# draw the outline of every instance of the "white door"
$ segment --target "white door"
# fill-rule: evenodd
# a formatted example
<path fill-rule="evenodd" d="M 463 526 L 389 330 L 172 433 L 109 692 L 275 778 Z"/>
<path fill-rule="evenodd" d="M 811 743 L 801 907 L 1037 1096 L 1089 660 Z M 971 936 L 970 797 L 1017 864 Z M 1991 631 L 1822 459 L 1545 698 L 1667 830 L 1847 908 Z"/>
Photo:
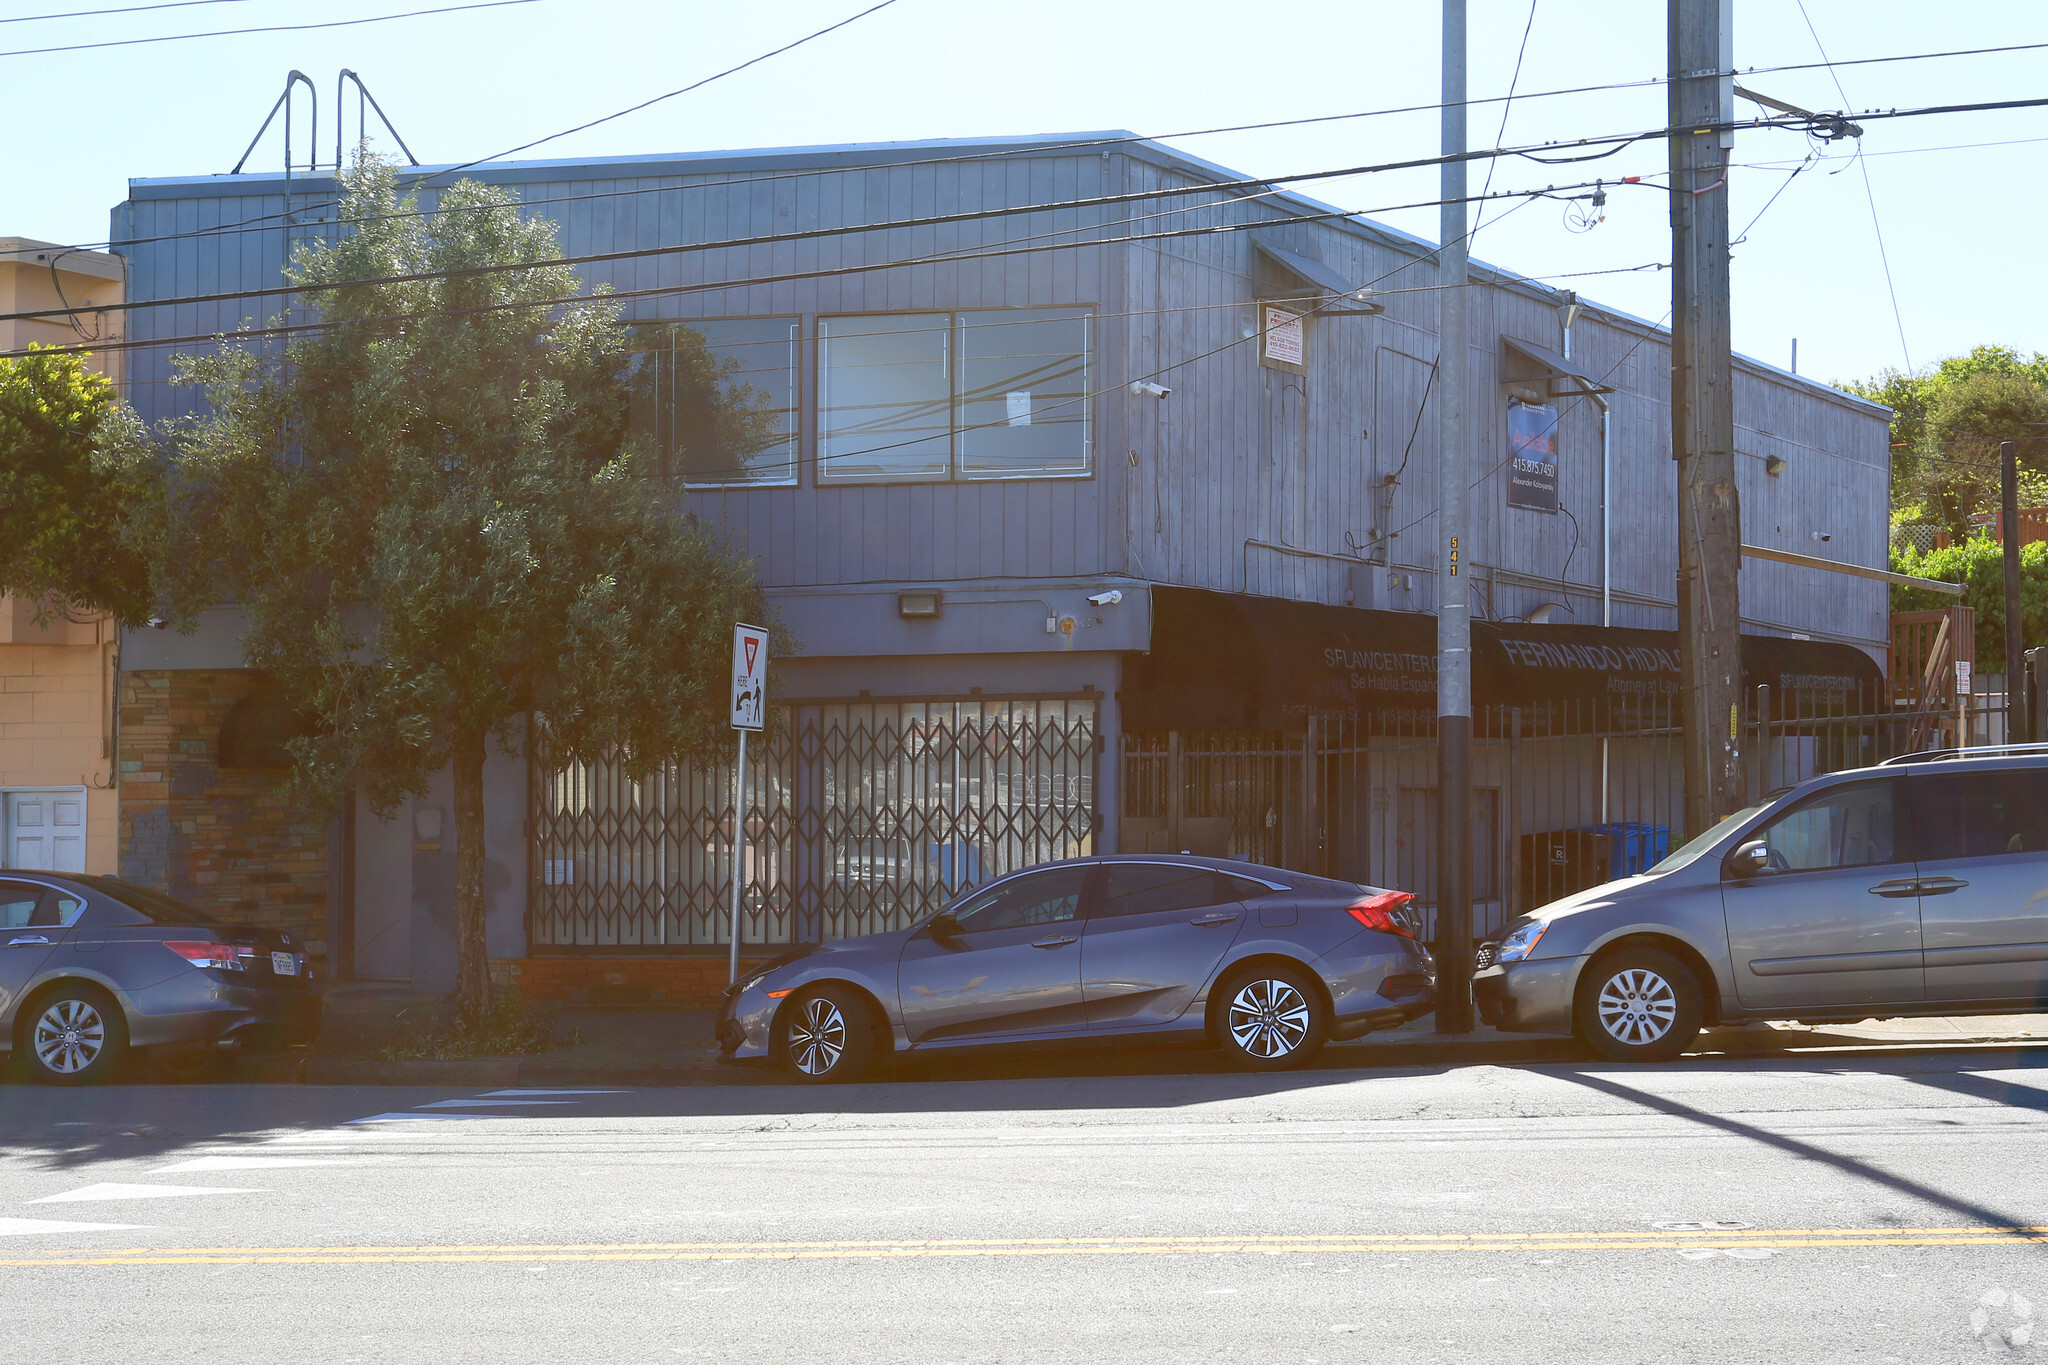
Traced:
<path fill-rule="evenodd" d="M 86 801 L 82 792 L 60 791 L 56 792 L 9 792 L 5 794 L 6 865 L 11 867 L 82 873 L 85 869 Z"/>

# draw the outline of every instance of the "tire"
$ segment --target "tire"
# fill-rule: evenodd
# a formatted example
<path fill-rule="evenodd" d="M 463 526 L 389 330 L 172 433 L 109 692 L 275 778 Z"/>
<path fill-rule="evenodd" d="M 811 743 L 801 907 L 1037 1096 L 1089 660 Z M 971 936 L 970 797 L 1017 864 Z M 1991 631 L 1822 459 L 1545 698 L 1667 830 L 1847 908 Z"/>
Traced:
<path fill-rule="evenodd" d="M 852 988 L 828 984 L 805 992 L 787 1001 L 778 1014 L 775 1026 L 775 1057 L 782 1067 L 793 1079 L 806 1084 L 841 1083 L 856 1080 L 869 1070 L 875 1055 L 875 1022 L 865 998 Z"/>
<path fill-rule="evenodd" d="M 1672 954 L 1655 948 L 1631 947 L 1606 955 L 1590 966 L 1580 984 L 1574 1011 L 1574 1029 L 1578 1036 L 1604 1058 L 1622 1062 L 1660 1062 L 1677 1058 L 1697 1037 L 1704 1019 L 1703 989 L 1691 969 Z"/>
<path fill-rule="evenodd" d="M 55 1084 L 91 1084 L 105 1081 L 120 1069 L 129 1051 L 127 1026 L 121 1008 L 101 989 L 83 983 L 61 985 L 33 1001 L 23 1013 L 16 1049 L 29 1076 L 38 1081 Z"/>
<path fill-rule="evenodd" d="M 1315 1055 L 1328 1036 L 1328 1013 L 1318 989 L 1305 970 L 1287 966 L 1257 966 L 1230 974 L 1216 991 L 1212 1030 L 1217 1042 L 1235 1067 L 1255 1071 L 1280 1071 L 1303 1065 Z"/>

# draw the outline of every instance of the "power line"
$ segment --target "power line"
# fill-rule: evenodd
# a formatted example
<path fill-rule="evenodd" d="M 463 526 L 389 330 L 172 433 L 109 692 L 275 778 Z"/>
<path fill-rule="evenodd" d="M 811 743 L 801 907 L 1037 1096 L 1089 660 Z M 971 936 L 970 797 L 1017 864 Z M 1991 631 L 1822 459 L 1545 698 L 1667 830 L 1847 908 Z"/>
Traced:
<path fill-rule="evenodd" d="M 262 26 L 239 29 L 73 44 L 0 52 L 0 58 L 28 55 L 39 55 L 228 36 L 338 28 L 463 11 L 535 3 L 537 0 L 476 0 L 471 3 L 353 19 L 299 24 Z"/>
<path fill-rule="evenodd" d="M 894 4 L 898 0 L 880 0 L 880 2 L 835 23 L 681 88 L 649 99 L 627 108 L 480 159 L 435 171 L 434 175 L 446 175 L 490 161 L 495 161 L 631 114 L 667 100 L 693 91 L 837 31 Z"/>
<path fill-rule="evenodd" d="M 1289 127 L 1442 110 L 1442 102 L 1143 135 L 1096 138 L 890 163 L 897 167 L 939 165 L 1144 142 Z M 125 246 L 270 229 L 279 220 L 336 206 L 336 200 L 327 200 L 280 212 L 183 232 L 147 237 L 68 244 L 73 250 Z M 827 167 L 738 179 L 598 192 L 526 202 L 531 206 L 721 186 L 733 186 L 810 178 L 845 172 L 843 167 Z M 1480 97 L 1463 101 L 1469 107 L 1504 102 L 1653 87 L 1668 83 L 1668 75 L 1556 89 L 1515 95 Z M 2048 49 L 2048 42 L 1928 53 L 1903 54 L 1846 61 L 1839 65 L 1862 65 Z M 1825 68 L 1837 64 L 1822 62 L 1750 68 L 1736 74 L 1751 75 Z M 433 216 L 439 209 L 384 216 Z M 428 178 L 453 173 L 449 167 L 433 171 Z M 474 160 L 453 169 L 469 168 L 487 163 Z"/>
<path fill-rule="evenodd" d="M 1245 223 L 1213 225 L 1084 241 L 963 249 L 908 258 L 821 269 L 561 297 L 408 312 L 377 317 L 276 324 L 264 327 L 126 340 L 96 345 L 39 348 L 45 352 L 128 351 L 188 343 L 277 336 L 349 326 L 631 300 L 642 298 L 712 292 L 808 280 L 826 279 L 922 265 L 936 265 L 1174 239 L 1209 237 L 1272 226 L 1270 222 L 1254 220 Z M 1325 213 L 1292 215 L 1287 222 L 1308 222 L 1357 217 L 1361 210 L 1331 210 Z M 1431 206 L 1438 201 L 1420 201 L 1362 211 L 1389 212 Z M 1542 190 L 1504 191 L 1494 197 L 1542 197 L 1558 187 Z M 1093 224 L 1052 230 L 1036 236 L 1065 236 L 1075 232 L 1096 230 Z M 1386 274 L 1421 264 L 1442 248 L 1434 248 Z M 409 277 L 421 280 L 447 278 L 472 273 L 457 271 Z M 280 289 L 256 292 L 265 298 L 292 291 Z M 553 263 L 539 262 L 512 268 L 533 270 Z M 1376 280 L 1360 285 L 1357 293 L 1369 289 Z M 1201 208 L 1245 202 L 1240 199 Z M 709 244 L 722 249 L 730 243 Z"/>
<path fill-rule="evenodd" d="M 1501 116 L 1495 142 L 1497 146 L 1504 144 L 1505 132 L 1519 80 L 1539 0 L 1530 0 L 1528 15 L 1518 48 L 1507 94 L 1502 105 Z M 1488 161 L 1486 177 L 1482 187 L 1482 198 L 1490 189 L 1493 177 L 1499 163 L 1497 159 Z M 1475 239 L 1483 220 L 1483 208 L 1475 214 L 1475 222 L 1467 240 Z M 1428 399 L 1425 392 L 1424 403 Z"/>
<path fill-rule="evenodd" d="M 158 3 L 97 10 L 0 18 L 0 24 L 66 19 L 77 17 L 92 17 L 223 3 L 242 3 L 246 0 L 166 0 Z"/>
<path fill-rule="evenodd" d="M 850 233 L 939 226 L 1040 213 L 1052 213 L 1193 195 L 1259 190 L 1261 195 L 1277 193 L 1273 186 L 1442 165 L 1448 161 L 1470 161 L 1512 156 L 1556 164 L 1533 153 L 1569 146 L 1580 148 L 1608 147 L 1607 152 L 1557 159 L 1566 163 L 1600 158 L 1642 141 L 1670 136 L 1671 129 L 1659 128 L 1637 132 L 1599 135 L 1564 144 L 1554 141 L 1305 172 L 1200 183 L 915 219 L 821 228 L 704 243 L 687 243 L 563 257 L 512 265 L 479 266 L 455 271 L 397 275 L 332 285 L 256 289 L 97 305 L 88 310 L 56 309 L 0 314 L 0 321 L 64 315 L 79 311 L 107 312 L 325 291 L 362 285 L 407 283 L 432 278 L 454 278 L 565 265 L 584 265 L 643 260 L 680 253 L 745 246 L 780 244 Z M 1801 127 L 1805 121 L 1779 117 L 1734 122 L 1733 128 Z M 1329 218 L 1330 214 L 1295 215 L 1303 219 Z M 2048 98 L 2028 103 L 2048 106 Z M 1912 111 L 1892 111 L 1898 117 Z"/>
<path fill-rule="evenodd" d="M 1859 137 L 1856 160 L 1866 191 L 1866 197 L 1897 331 L 1908 373 L 1913 368 L 1895 288 L 1874 197 L 1874 192 L 1867 165 L 1862 159 L 1862 143 Z M 1796 1 L 1803 20 L 1824 61 L 1827 55 L 1803 0 Z M 1829 74 L 1846 108 L 1849 101 L 1839 77 L 1831 67 Z"/>

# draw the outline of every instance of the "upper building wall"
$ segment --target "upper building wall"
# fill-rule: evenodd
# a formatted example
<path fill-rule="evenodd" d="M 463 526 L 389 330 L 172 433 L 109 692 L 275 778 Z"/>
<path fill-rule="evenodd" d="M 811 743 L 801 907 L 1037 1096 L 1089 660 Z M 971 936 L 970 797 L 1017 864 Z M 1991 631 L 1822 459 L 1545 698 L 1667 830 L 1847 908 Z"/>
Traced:
<path fill-rule="evenodd" d="M 729 528 L 773 587 L 1118 575 L 1205 588 L 1422 610 L 1432 608 L 1437 485 L 1436 272 L 1430 244 L 1281 195 L 1250 200 L 1209 187 L 1229 174 L 1159 147 L 1072 139 L 925 144 L 475 167 L 464 173 L 507 187 L 561 226 L 565 254 L 636 253 L 579 269 L 618 292 L 634 323 L 751 319 L 792 329 L 735 353 L 788 355 L 755 377 L 790 399 L 796 436 L 776 478 L 691 492 L 691 508 Z M 964 343 L 980 310 L 1070 310 L 1090 314 L 1085 381 L 1088 468 L 1062 477 L 821 481 L 821 424 L 850 420 L 820 411 L 822 333 L 867 328 Z M 1475 267 L 1470 374 L 1476 483 L 1469 554 L 1486 616 L 1518 616 L 1554 600 L 1566 620 L 1599 621 L 1603 497 L 1597 407 L 1584 397 L 1558 400 L 1559 512 L 1510 509 L 1502 337 L 1563 349 L 1561 296 L 1541 286 Z M 1889 479 L 1884 410 L 1753 362 L 1739 361 L 1736 399 L 1747 541 L 1874 565 L 1883 563 Z M 1614 623 L 1674 625 L 1675 471 L 1670 459 L 1667 334 L 1637 319 L 1587 306 L 1573 330 L 1576 360 L 1612 386 Z M 113 236 L 130 241 L 138 299 L 268 287 L 277 281 L 288 239 L 331 230 L 331 180 L 298 180 L 289 231 L 280 176 L 135 182 Z M 1743 570 L 1745 616 L 1752 627 L 1883 645 L 1886 590 L 1877 583 L 1759 562 Z M 1373 288 L 1384 313 L 1310 316 L 1302 373 L 1259 364 L 1256 295 L 1273 282 L 1255 240 L 1321 262 L 1345 281 Z M 202 336 L 279 310 L 277 297 L 137 312 L 135 336 Z M 134 357 L 136 402 L 152 417 L 179 411 L 191 396 L 168 391 L 167 349 Z M 972 411 L 953 404 L 955 432 L 1002 426 L 998 393 Z M 1031 206 L 1127 194 L 1128 202 L 1033 212 Z M 1165 401 L 1128 391 L 1147 378 L 1174 390 Z M 835 231 L 959 215 L 967 221 Z M 677 252 L 671 247 L 739 239 L 750 244 Z M 878 404 L 884 426 L 916 406 Z M 1762 472 L 1772 454 L 1787 459 L 1781 476 Z"/>
<path fill-rule="evenodd" d="M 124 297 L 125 261 L 106 252 L 77 250 L 30 238 L 0 237 L 0 315 L 121 303 Z M 122 338 L 124 331 L 122 314 L 82 312 L 63 316 L 0 321 L 0 352 L 21 350 L 33 345 L 69 347 Z M 120 383 L 124 375 L 123 352 L 113 351 L 91 354 L 90 366 Z"/>

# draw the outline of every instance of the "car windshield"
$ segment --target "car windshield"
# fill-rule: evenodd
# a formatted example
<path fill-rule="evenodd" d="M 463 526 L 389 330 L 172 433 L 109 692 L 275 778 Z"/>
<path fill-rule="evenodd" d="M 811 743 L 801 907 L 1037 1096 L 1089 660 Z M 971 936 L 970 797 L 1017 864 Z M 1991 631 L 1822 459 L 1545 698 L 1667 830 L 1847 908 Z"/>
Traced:
<path fill-rule="evenodd" d="M 212 925 L 222 923 L 218 919 L 190 905 L 164 894 L 112 877 L 75 875 L 75 879 L 136 910 L 155 922 L 165 924 L 197 924 Z"/>
<path fill-rule="evenodd" d="M 1768 803 L 1759 803 L 1734 812 L 1669 854 L 1647 870 L 1648 874 L 1664 873 L 1676 870 L 1692 862 L 1721 840 L 1731 829 L 1752 818 L 1765 809 Z"/>

